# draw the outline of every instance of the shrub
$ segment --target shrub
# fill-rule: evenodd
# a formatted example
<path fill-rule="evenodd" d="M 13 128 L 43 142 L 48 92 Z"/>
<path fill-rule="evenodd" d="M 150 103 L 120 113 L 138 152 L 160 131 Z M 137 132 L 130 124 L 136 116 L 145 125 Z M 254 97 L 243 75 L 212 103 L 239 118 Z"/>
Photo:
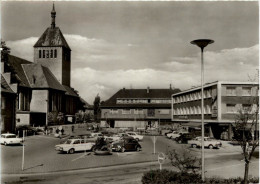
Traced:
<path fill-rule="evenodd" d="M 202 182 L 200 174 L 190 173 L 179 172 L 167 170 L 163 169 L 164 170 L 151 170 L 145 173 L 144 174 L 142 178 L 142 184 L 203 184 L 201 183 L 208 184 L 243 184 L 243 178 L 237 177 L 239 178 L 234 178 L 224 179 L 216 177 L 211 178 L 207 178 L 206 177 L 205 182 Z M 259 178 L 250 178 L 248 183 L 259 183 Z"/>

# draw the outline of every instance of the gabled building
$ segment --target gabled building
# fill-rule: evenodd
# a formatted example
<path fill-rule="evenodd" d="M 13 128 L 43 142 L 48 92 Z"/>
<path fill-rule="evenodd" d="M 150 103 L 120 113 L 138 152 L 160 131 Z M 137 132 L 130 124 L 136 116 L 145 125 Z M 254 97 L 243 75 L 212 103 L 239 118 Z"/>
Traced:
<path fill-rule="evenodd" d="M 73 122 L 75 114 L 83 105 L 77 92 L 70 86 L 71 76 L 71 59 L 70 54 L 71 50 L 60 29 L 55 26 L 55 21 L 56 13 L 53 4 L 53 9 L 51 13 L 52 20 L 51 25 L 43 34 L 39 39 L 34 46 L 34 63 L 21 58 L 7 54 L 6 58 L 1 60 L 2 68 L 2 76 L 4 80 L 8 82 L 12 89 L 16 94 L 16 126 L 23 125 L 29 125 L 40 126 L 49 125 L 54 123 L 49 116 L 52 114 L 62 113 L 65 118 L 65 122 Z"/>
<path fill-rule="evenodd" d="M 149 87 L 146 89 L 121 89 L 105 102 L 101 104 L 101 127 L 122 128 L 137 128 L 141 129 L 150 128 L 157 128 L 160 122 L 161 123 L 171 122 L 171 95 L 181 91 L 178 89 L 150 89 Z"/>

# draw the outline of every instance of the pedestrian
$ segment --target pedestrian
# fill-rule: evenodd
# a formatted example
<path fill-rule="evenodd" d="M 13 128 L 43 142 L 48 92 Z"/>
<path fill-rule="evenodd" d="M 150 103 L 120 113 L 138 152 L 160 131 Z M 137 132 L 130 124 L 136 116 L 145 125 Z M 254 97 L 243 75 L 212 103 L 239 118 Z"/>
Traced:
<path fill-rule="evenodd" d="M 73 133 L 74 131 L 74 126 L 72 124 L 71 129 Z"/>

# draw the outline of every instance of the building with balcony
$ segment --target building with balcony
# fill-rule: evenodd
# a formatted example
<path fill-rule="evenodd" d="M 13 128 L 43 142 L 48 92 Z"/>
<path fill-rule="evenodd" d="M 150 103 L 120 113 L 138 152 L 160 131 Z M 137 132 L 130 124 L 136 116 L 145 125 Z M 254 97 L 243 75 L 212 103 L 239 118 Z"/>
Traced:
<path fill-rule="evenodd" d="M 171 95 L 181 91 L 178 89 L 171 89 L 171 87 L 168 89 L 150 89 L 149 87 L 146 89 L 121 89 L 105 102 L 101 104 L 101 127 L 122 128 L 132 128 L 137 129 L 153 128 L 157 128 L 160 123 L 171 122 Z"/>
<path fill-rule="evenodd" d="M 253 106 L 253 108 L 257 108 L 258 96 L 259 83 L 253 82 L 224 82 L 218 81 L 206 84 L 205 83 L 203 96 L 204 100 L 204 107 L 205 108 L 201 109 L 201 87 L 192 88 L 172 95 L 172 119 L 173 123 L 178 123 L 184 126 L 193 127 L 201 127 L 201 113 L 204 112 L 205 126 L 205 134 L 209 136 L 213 136 L 216 138 L 221 138 L 224 134 L 227 135 L 228 139 L 232 138 L 232 124 L 234 123 L 240 109 L 247 108 Z"/>

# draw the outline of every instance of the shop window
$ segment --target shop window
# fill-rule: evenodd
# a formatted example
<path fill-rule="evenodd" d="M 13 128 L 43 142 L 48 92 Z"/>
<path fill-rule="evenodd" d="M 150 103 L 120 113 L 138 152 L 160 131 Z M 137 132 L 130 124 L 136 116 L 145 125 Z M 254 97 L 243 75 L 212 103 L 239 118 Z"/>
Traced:
<path fill-rule="evenodd" d="M 251 96 L 251 87 L 242 87 L 242 95 L 245 96 Z"/>
<path fill-rule="evenodd" d="M 235 113 L 235 104 L 226 104 L 227 113 Z"/>

